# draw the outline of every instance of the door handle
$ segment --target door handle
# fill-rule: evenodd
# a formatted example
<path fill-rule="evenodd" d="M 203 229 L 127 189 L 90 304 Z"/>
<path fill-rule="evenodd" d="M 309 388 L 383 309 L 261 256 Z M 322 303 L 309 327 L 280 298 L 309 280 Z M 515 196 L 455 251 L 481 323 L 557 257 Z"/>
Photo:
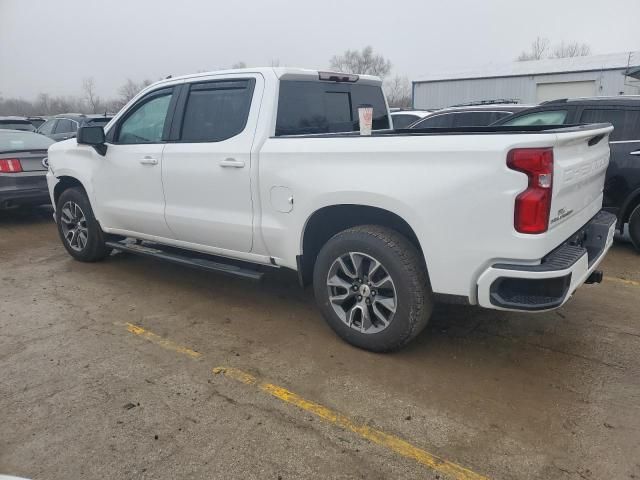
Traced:
<path fill-rule="evenodd" d="M 631 154 L 629 155 L 640 156 L 640 150 L 637 150 L 629 153 Z"/>
<path fill-rule="evenodd" d="M 158 160 L 152 157 L 147 156 L 140 160 L 140 163 L 143 165 L 156 165 L 158 164 Z"/>
<path fill-rule="evenodd" d="M 242 168 L 245 166 L 245 162 L 241 160 L 237 160 L 233 158 L 227 158 L 219 162 L 221 167 L 229 168 Z"/>

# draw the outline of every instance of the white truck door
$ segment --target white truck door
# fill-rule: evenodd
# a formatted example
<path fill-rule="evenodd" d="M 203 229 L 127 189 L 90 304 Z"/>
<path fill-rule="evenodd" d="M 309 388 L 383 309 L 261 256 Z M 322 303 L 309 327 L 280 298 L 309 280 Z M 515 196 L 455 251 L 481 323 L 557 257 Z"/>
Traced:
<path fill-rule="evenodd" d="M 166 204 L 165 217 L 177 240 L 205 246 L 240 252 L 251 252 L 253 232 L 253 211 L 251 187 L 251 153 L 264 83 L 262 76 L 236 74 L 212 77 L 185 84 L 177 106 L 172 132 L 175 137 L 164 148 L 162 174 Z"/>
<path fill-rule="evenodd" d="M 132 106 L 107 134 L 107 150 L 104 157 L 96 156 L 95 169 L 93 173 L 93 188 L 96 199 L 96 211 L 103 227 L 161 237 L 170 238 L 171 234 L 164 218 L 164 200 L 161 173 L 162 152 L 164 147 L 163 134 L 165 123 L 169 123 L 168 116 L 174 89 L 170 87 L 150 92 Z"/>

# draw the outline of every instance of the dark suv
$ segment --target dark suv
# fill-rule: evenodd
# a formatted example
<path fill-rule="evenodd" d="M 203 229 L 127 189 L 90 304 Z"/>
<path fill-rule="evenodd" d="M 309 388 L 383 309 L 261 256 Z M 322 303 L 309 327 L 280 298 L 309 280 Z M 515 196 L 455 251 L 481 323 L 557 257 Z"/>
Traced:
<path fill-rule="evenodd" d="M 425 116 L 414 123 L 410 124 L 407 128 L 414 129 L 439 127 L 444 128 L 479 126 L 486 126 L 494 123 L 501 119 L 526 109 L 531 108 L 531 105 L 511 104 L 481 104 L 479 105 L 469 105 L 446 108 L 434 111 Z"/>
<path fill-rule="evenodd" d="M 510 116 L 497 122 L 496 125 L 511 125 L 515 126 L 548 124 L 610 123 L 615 127 L 610 137 L 611 156 L 605 184 L 603 205 L 605 209 L 616 214 L 618 218 L 618 227 L 622 233 L 625 224 L 629 224 L 629 233 L 636 248 L 640 251 L 640 96 L 621 96 L 617 97 L 601 97 L 555 100 Z"/>
<path fill-rule="evenodd" d="M 75 137 L 79 127 L 88 126 L 104 126 L 111 120 L 112 116 L 107 114 L 60 114 L 46 121 L 37 129 L 37 133 L 43 134 L 56 141 L 64 140 Z"/>

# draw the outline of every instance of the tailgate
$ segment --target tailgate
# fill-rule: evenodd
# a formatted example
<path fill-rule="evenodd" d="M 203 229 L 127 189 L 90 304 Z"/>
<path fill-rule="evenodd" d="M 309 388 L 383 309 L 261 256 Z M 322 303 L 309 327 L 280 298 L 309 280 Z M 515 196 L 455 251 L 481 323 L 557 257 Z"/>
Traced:
<path fill-rule="evenodd" d="M 601 197 L 603 190 L 606 171 L 609 161 L 609 134 L 614 128 L 610 126 L 600 126 L 575 132 L 558 132 L 557 137 L 557 142 L 554 148 L 554 163 L 553 192 L 550 215 L 549 226 L 550 230 L 555 228 L 566 220 L 575 216 L 586 208 L 592 207 L 595 202 L 601 202 Z M 600 209 L 601 205 L 596 206 Z"/>

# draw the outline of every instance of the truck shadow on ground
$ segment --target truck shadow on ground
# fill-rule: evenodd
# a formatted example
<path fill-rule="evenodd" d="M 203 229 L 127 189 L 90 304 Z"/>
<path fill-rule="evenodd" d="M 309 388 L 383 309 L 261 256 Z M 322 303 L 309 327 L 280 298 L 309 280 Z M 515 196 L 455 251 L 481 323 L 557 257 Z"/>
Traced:
<path fill-rule="evenodd" d="M 266 349 L 282 349 L 284 344 L 298 350 L 303 347 L 305 355 L 325 357 L 328 351 L 345 362 L 355 361 L 363 355 L 368 359 L 386 357 L 391 364 L 403 364 L 410 369 L 451 356 L 463 356 L 470 364 L 486 362 L 488 357 L 498 357 L 514 365 L 536 358 L 535 363 L 549 361 L 557 367 L 572 357 L 574 350 L 582 350 L 592 339 L 576 333 L 577 326 L 564 318 L 563 310 L 535 315 L 485 310 L 476 307 L 436 304 L 429 325 L 414 341 L 400 351 L 385 355 L 374 354 L 351 347 L 338 338 L 325 323 L 316 306 L 312 287 L 300 288 L 296 272 L 284 269 L 267 272 L 262 282 L 252 282 L 207 272 L 198 271 L 128 254 L 114 254 L 107 262 L 110 271 L 117 271 L 119 277 L 133 285 L 153 284 L 162 291 L 172 291 L 178 302 L 192 305 L 198 303 L 200 307 L 184 315 L 208 325 L 199 338 L 215 334 L 221 318 L 231 323 L 222 326 L 243 337 L 251 345 L 261 344 Z M 541 352 L 556 352 L 553 360 L 547 356 L 540 356 Z M 587 345 L 590 351 L 595 346 Z"/>
<path fill-rule="evenodd" d="M 51 206 L 45 206 L 31 207 L 21 207 L 6 209 L 0 209 L 0 226 L 15 226 L 48 223 L 53 224 L 53 217 L 52 219 L 53 210 Z"/>
<path fill-rule="evenodd" d="M 265 349 L 278 349 L 282 344 L 293 345 L 294 351 L 304 345 L 305 355 L 325 356 L 328 350 L 338 360 L 348 363 L 362 357 L 378 359 L 382 356 L 355 349 L 341 341 L 327 326 L 316 307 L 312 287 L 302 289 L 298 284 L 297 273 L 286 269 L 269 271 L 262 282 L 256 283 L 207 272 L 203 272 L 132 255 L 119 253 L 111 256 L 106 262 L 95 264 L 82 264 L 69 259 L 64 260 L 66 267 L 77 273 L 80 278 L 87 278 L 99 288 L 114 282 L 131 287 L 133 303 L 135 290 L 141 285 L 150 290 L 149 302 L 141 306 L 141 318 L 168 315 L 159 302 L 170 292 L 176 304 L 184 306 L 183 313 L 174 314 L 173 324 L 166 324 L 167 332 L 197 322 L 209 327 L 200 336 L 213 335 L 220 326 L 231 330 L 234 335 L 244 337 L 249 344 L 263 344 Z M 603 363 L 599 341 L 594 333 L 589 334 L 582 314 L 589 311 L 589 298 L 580 302 L 573 301 L 561 310 L 535 315 L 484 310 L 479 308 L 450 305 L 436 305 L 429 325 L 414 341 L 402 350 L 386 356 L 388 363 L 412 370 L 432 362 L 438 363 L 450 357 L 463 357 L 467 363 L 503 361 L 515 366 L 526 361 L 556 369 L 565 362 Z M 0 211 L 0 227 L 20 227 L 40 236 L 46 231 L 48 238 L 57 241 L 51 206 Z M 638 256 L 632 245 L 616 241 L 617 249 L 625 258 Z M 64 254 L 63 246 L 57 243 L 54 248 Z M 219 325 L 221 320 L 232 324 Z"/>

